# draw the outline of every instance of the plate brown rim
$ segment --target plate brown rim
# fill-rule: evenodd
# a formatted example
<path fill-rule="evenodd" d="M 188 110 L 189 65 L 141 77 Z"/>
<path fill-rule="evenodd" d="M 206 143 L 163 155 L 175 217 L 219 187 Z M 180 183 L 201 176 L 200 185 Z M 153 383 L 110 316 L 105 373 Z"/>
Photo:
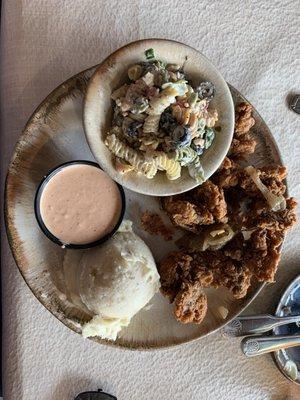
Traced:
<path fill-rule="evenodd" d="M 26 137 L 28 128 L 33 122 L 37 115 L 43 108 L 51 103 L 52 98 L 55 96 L 56 100 L 54 104 L 58 104 L 75 90 L 82 91 L 83 85 L 85 85 L 90 77 L 85 77 L 89 73 L 93 73 L 98 64 L 74 75 L 55 88 L 39 105 L 31 115 L 15 145 L 11 161 L 9 165 L 5 183 L 4 200 L 4 215 L 5 225 L 9 244 L 15 262 L 24 280 L 31 291 L 38 301 L 54 316 L 67 327 L 80 335 L 79 329 L 77 330 L 70 324 L 68 318 L 63 320 L 60 313 L 50 308 L 43 300 L 32 288 L 27 282 L 22 270 L 19 264 L 20 262 L 18 253 L 13 243 L 12 234 L 14 227 L 11 221 L 8 200 L 8 186 L 10 178 L 11 170 L 20 150 L 22 140 Z M 257 296 L 266 285 L 266 283 L 261 283 L 253 294 L 247 300 L 246 304 L 236 313 L 229 319 L 225 321 L 219 327 L 196 338 L 177 340 L 167 344 L 155 345 L 143 345 L 139 344 L 130 346 L 128 344 L 120 342 L 113 342 L 97 338 L 89 339 L 98 343 L 108 345 L 112 347 L 133 350 L 162 350 L 176 347 L 180 345 L 195 342 L 218 331 L 233 320 L 244 311 Z M 267 125 L 264 120 L 254 107 L 256 113 L 266 128 L 266 132 L 268 139 L 272 144 L 278 156 L 278 160 L 282 165 L 282 159 L 277 145 Z M 248 100 L 231 85 L 228 83 L 229 88 L 245 101 L 251 104 Z M 66 95 L 66 87 L 73 87 Z"/>

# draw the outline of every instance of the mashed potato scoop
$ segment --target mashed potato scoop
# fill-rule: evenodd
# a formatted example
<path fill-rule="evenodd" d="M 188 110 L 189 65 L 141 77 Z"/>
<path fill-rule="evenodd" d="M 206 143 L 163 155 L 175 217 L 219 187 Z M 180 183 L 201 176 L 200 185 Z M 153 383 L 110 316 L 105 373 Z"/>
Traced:
<path fill-rule="evenodd" d="M 99 336 L 106 339 L 116 340 L 118 334 L 122 328 L 129 325 L 131 318 L 149 302 L 160 287 L 159 276 L 151 251 L 144 242 L 132 230 L 132 222 L 124 221 L 118 231 L 111 239 L 100 246 L 84 252 L 80 261 L 81 273 L 76 285 L 69 286 L 70 298 L 77 299 L 75 306 L 81 307 L 84 311 L 88 310 L 92 319 L 83 326 L 82 333 L 84 337 Z M 78 291 L 78 293 L 72 293 L 72 289 Z M 78 272 L 78 266 L 73 270 Z"/>

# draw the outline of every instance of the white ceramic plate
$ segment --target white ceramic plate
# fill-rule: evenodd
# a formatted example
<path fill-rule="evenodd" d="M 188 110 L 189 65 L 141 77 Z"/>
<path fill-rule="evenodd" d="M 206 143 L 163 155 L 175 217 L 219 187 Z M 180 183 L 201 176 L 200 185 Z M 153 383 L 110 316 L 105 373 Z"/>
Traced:
<path fill-rule="evenodd" d="M 140 61 L 145 61 L 144 54 L 146 49 L 153 48 L 156 58 L 166 62 L 184 65 L 184 70 L 187 76 L 196 87 L 202 81 L 212 81 L 216 88 L 216 93 L 210 107 L 217 109 L 219 114 L 218 124 L 221 128 L 221 132 L 216 132 L 216 136 L 211 147 L 201 157 L 205 178 L 208 179 L 220 165 L 228 151 L 232 139 L 234 126 L 234 107 L 232 97 L 228 86 L 220 73 L 205 56 L 187 45 L 174 41 L 162 39 L 147 39 L 128 44 L 112 54 L 100 64 L 91 79 L 86 93 L 84 109 L 84 127 L 89 145 L 94 156 L 104 170 L 116 181 L 125 187 L 139 193 L 148 195 L 163 196 L 184 192 L 191 189 L 197 185 L 196 181 L 189 176 L 187 169 L 183 168 L 181 177 L 174 181 L 168 180 L 165 173 L 159 172 L 152 180 L 134 172 L 123 174 L 116 171 L 111 153 L 105 145 L 104 141 L 111 124 L 112 111 L 111 94 L 113 90 L 119 88 L 126 80 L 128 67 Z"/>
<path fill-rule="evenodd" d="M 80 333 L 82 324 L 87 316 L 80 312 L 66 300 L 64 282 L 61 278 L 63 263 L 67 256 L 80 257 L 80 250 L 67 251 L 52 243 L 41 231 L 36 221 L 34 211 L 34 198 L 37 186 L 44 175 L 52 168 L 67 161 L 78 159 L 94 160 L 86 142 L 82 124 L 82 102 L 88 81 L 95 69 L 92 68 L 73 77 L 54 90 L 41 104 L 30 118 L 18 142 L 8 171 L 5 198 L 5 213 L 8 237 L 13 254 L 20 271 L 31 290 L 41 303 L 62 322 L 73 331 Z M 208 290 L 208 314 L 200 326 L 179 324 L 173 316 L 172 307 L 159 292 L 154 298 L 150 309 L 146 308 L 137 314 L 128 328 L 124 329 L 116 342 L 110 342 L 95 338 L 91 339 L 97 342 L 134 349 L 147 349 L 168 347 L 198 339 L 222 327 L 243 310 L 257 294 L 264 285 L 254 284 L 244 299 L 234 300 L 226 290 Z M 140 217 L 142 212 L 147 210 L 160 212 L 157 198 L 126 190 L 127 206 L 126 217 L 134 221 L 134 230 L 147 242 L 157 261 L 174 248 L 173 242 L 166 242 L 159 237 L 149 235 L 140 228 Z M 266 125 L 258 113 L 254 110 L 256 122 L 253 132 L 258 141 L 257 151 L 250 161 L 258 167 L 272 162 L 281 163 L 278 150 Z M 225 321 L 218 311 L 219 306 L 223 306 L 230 310 Z M 235 89 L 231 88 L 235 103 L 245 100 Z M 168 219 L 164 216 L 166 223 Z"/>

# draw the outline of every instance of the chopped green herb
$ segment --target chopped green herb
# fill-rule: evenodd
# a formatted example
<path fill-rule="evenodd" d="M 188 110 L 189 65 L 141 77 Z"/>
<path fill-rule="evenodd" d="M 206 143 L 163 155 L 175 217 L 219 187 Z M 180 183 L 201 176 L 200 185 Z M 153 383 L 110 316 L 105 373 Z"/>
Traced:
<path fill-rule="evenodd" d="M 165 69 L 166 67 L 166 63 L 160 60 L 157 60 L 153 62 L 157 65 L 157 67 L 160 69 Z"/>
<path fill-rule="evenodd" d="M 205 133 L 205 149 L 208 149 L 211 145 L 214 139 L 215 135 L 214 130 L 211 128 L 206 128 Z"/>
<path fill-rule="evenodd" d="M 156 56 L 154 56 L 154 52 L 153 48 L 149 48 L 151 49 L 148 49 L 145 51 L 145 55 L 147 60 L 152 59 Z"/>
<path fill-rule="evenodd" d="M 198 126 L 197 130 L 198 134 L 197 135 L 199 138 L 203 138 L 205 131 L 206 122 L 204 118 L 200 118 L 198 121 Z"/>
<path fill-rule="evenodd" d="M 191 107 L 195 106 L 196 103 L 198 99 L 198 93 L 193 92 L 193 93 L 190 94 L 188 98 L 188 102 Z"/>

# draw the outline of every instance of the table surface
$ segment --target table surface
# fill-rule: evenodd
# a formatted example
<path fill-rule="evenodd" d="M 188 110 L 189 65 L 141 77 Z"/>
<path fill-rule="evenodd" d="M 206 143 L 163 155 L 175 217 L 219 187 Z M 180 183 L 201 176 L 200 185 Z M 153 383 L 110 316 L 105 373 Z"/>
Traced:
<path fill-rule="evenodd" d="M 114 50 L 132 40 L 150 37 L 164 37 L 184 42 L 202 51 L 219 69 L 227 80 L 245 95 L 260 112 L 272 131 L 289 171 L 288 181 L 291 195 L 300 198 L 300 140 L 299 135 L 300 117 L 287 109 L 285 98 L 289 92 L 300 91 L 299 1 L 268 0 L 218 1 L 101 0 L 50 0 L 3 0 L 1 47 L 1 159 L 2 185 L 14 145 L 26 121 L 34 109 L 52 89 L 72 75 L 97 63 Z M 2 251 L 4 350 L 4 379 L 5 399 L 70 400 L 79 392 L 100 387 L 124 399 L 201 399 L 232 400 L 299 399 L 300 389 L 282 376 L 269 355 L 247 360 L 239 351 L 239 339 L 228 339 L 217 333 L 195 343 L 164 351 L 135 352 L 105 347 L 84 339 L 69 330 L 49 313 L 33 296 L 23 280 L 12 258 L 3 230 Z M 287 236 L 276 284 L 267 287 L 246 312 L 273 312 L 284 286 L 300 272 L 300 234 L 298 226 Z"/>

